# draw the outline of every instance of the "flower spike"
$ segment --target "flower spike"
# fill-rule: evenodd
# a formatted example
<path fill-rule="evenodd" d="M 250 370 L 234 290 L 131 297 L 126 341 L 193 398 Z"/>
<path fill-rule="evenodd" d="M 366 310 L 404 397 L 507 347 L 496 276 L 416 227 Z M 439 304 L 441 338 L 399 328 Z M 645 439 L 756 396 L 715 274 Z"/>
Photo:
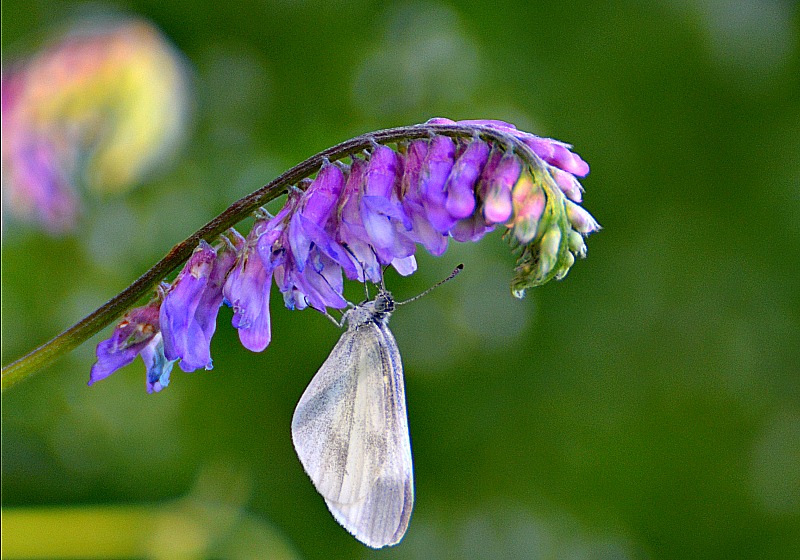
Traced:
<path fill-rule="evenodd" d="M 289 189 L 285 204 L 274 218 L 260 210 L 246 240 L 232 229 L 216 248 L 202 240 L 163 298 L 130 313 L 108 340 L 101 343 L 90 383 L 102 379 L 141 353 L 148 366 L 148 390 L 157 391 L 168 383 L 171 366 L 177 359 L 185 371 L 212 367 L 209 344 L 222 300 L 234 309 L 233 323 L 244 346 L 253 351 L 263 351 L 271 341 L 270 297 L 273 280 L 288 309 L 313 308 L 328 315 L 328 308 L 343 309 L 349 305 L 344 296 L 344 279 L 381 282 L 383 266 L 391 265 L 402 275 L 412 274 L 417 268 L 415 253 L 419 244 L 435 256 L 443 254 L 451 237 L 460 242 L 477 241 L 495 228 L 505 228 L 504 237 L 519 257 L 510 288 L 516 297 L 522 297 L 527 289 L 566 276 L 577 258 L 586 256 L 585 237 L 601 227 L 581 205 L 583 190 L 577 178 L 587 175 L 589 166 L 564 143 L 521 131 L 511 124 L 492 120 L 454 121 L 437 117 L 418 127 L 408 127 L 406 137 L 397 136 L 394 147 L 380 140 L 380 132 L 366 137 L 357 149 L 339 153 L 338 158 L 350 156 L 350 164 L 336 160 L 331 150 L 319 161 L 316 178 L 299 177 Z"/>

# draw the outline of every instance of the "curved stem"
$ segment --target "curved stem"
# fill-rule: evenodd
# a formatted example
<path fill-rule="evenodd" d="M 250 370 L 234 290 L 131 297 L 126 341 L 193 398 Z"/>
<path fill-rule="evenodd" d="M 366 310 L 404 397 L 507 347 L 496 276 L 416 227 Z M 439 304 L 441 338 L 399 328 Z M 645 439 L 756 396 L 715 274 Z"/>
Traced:
<path fill-rule="evenodd" d="M 287 188 L 318 171 L 325 160 L 333 161 L 345 158 L 369 148 L 375 143 L 387 143 L 424 138 L 439 134 L 454 137 L 465 137 L 478 136 L 488 141 L 501 143 L 513 148 L 531 165 L 541 168 L 542 162 L 525 144 L 511 136 L 487 126 L 448 124 L 420 124 L 389 129 L 368 133 L 346 141 L 316 154 L 287 171 L 266 185 L 236 202 L 185 240 L 177 244 L 159 261 L 126 289 L 90 314 L 49 341 L 2 369 L 2 390 L 5 390 L 74 349 L 116 319 L 152 290 L 171 272 L 189 258 L 201 239 L 211 242 L 220 234 L 236 224 L 261 206 L 283 194 Z"/>

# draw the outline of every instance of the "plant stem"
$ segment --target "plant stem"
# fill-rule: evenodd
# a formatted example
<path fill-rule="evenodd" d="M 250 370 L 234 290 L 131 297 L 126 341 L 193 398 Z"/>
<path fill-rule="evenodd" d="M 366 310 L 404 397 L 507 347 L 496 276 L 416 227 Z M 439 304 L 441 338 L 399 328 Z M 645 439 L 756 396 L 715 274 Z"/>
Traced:
<path fill-rule="evenodd" d="M 478 136 L 488 141 L 500 143 L 514 150 L 533 167 L 542 168 L 542 162 L 525 144 L 514 138 L 488 126 L 448 124 L 422 124 L 383 130 L 364 134 L 327 149 L 298 164 L 266 185 L 236 202 L 185 240 L 177 244 L 159 261 L 126 289 L 93 312 L 49 341 L 2 369 L 2 390 L 4 391 L 77 347 L 119 317 L 145 295 L 149 293 L 170 273 L 189 258 L 201 239 L 212 243 L 216 237 L 245 218 L 260 207 L 284 193 L 288 187 L 295 184 L 319 170 L 325 160 L 334 161 L 342 159 L 369 148 L 375 143 L 383 144 L 430 137 L 434 135 L 444 135 L 452 137 L 467 137 Z"/>

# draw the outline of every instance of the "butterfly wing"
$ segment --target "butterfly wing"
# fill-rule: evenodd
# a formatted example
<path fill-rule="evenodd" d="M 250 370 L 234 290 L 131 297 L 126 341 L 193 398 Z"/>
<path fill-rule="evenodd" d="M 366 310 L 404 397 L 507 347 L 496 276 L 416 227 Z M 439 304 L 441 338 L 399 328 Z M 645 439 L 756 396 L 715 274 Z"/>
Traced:
<path fill-rule="evenodd" d="M 292 432 L 295 448 L 305 469 L 336 519 L 357 538 L 369 546 L 376 548 L 398 543 L 407 529 L 413 503 L 413 477 L 401 361 L 394 337 L 385 325 L 368 322 L 345 332 L 300 399 L 292 423 Z"/>
<path fill-rule="evenodd" d="M 387 428 L 386 459 L 370 491 L 364 499 L 350 503 L 337 502 L 326 498 L 326 503 L 335 518 L 359 540 L 374 548 L 397 544 L 405 534 L 409 523 L 414 500 L 412 460 L 407 417 L 402 366 L 398 349 L 392 334 L 385 325 L 377 326 L 384 356 L 382 378 L 386 395 L 385 406 Z"/>

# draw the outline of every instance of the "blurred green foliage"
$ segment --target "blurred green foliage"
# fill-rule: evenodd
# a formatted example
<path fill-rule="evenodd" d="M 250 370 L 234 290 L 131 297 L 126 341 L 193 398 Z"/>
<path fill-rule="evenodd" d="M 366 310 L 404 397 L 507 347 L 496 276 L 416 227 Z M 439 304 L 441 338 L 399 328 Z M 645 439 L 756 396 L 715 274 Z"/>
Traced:
<path fill-rule="evenodd" d="M 168 390 L 147 396 L 140 361 L 90 389 L 85 386 L 93 356 L 93 343 L 3 395 L 3 507 L 155 503 L 185 496 L 207 464 L 228 464 L 246 473 L 253 485 L 242 507 L 272 524 L 306 558 L 800 558 L 800 28 L 796 3 L 778 0 L 682 0 L 671 2 L 458 2 L 436 3 L 330 2 L 161 2 L 133 0 L 124 9 L 154 21 L 193 65 L 197 100 L 193 137 L 173 170 L 127 196 L 90 205 L 74 238 L 56 240 L 14 222 L 4 223 L 2 265 L 3 364 L 49 338 L 121 290 L 177 243 L 235 200 L 311 154 L 364 131 L 423 121 L 433 116 L 506 119 L 527 130 L 571 142 L 592 167 L 584 205 L 606 228 L 588 240 L 589 256 L 565 280 L 531 291 L 525 301 L 514 300 L 507 289 L 514 259 L 497 235 L 477 245 L 453 245 L 442 258 L 420 257 L 420 271 L 409 279 L 388 276 L 387 285 L 401 298 L 416 294 L 464 262 L 460 279 L 395 314 L 392 323 L 404 360 L 418 499 L 408 534 L 397 548 L 373 553 L 359 544 L 333 521 L 293 453 L 289 429 L 294 404 L 340 334 L 314 312 L 289 312 L 273 297 L 274 341 L 258 356 L 241 348 L 224 309 L 212 347 L 215 369 L 191 375 L 175 372 Z M 48 29 L 89 9 L 69 2 L 3 2 L 2 39 L 4 62 L 33 47 Z"/>

